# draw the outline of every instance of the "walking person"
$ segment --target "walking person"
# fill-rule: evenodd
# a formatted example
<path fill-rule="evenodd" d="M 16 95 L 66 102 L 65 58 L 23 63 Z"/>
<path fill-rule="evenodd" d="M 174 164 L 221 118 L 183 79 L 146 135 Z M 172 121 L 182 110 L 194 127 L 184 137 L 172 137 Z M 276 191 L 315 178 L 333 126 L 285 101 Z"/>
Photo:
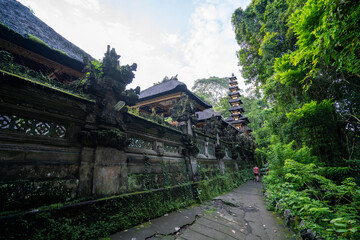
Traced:
<path fill-rule="evenodd" d="M 259 182 L 259 169 L 256 165 L 253 169 L 253 170 L 255 177 L 256 182 Z"/>

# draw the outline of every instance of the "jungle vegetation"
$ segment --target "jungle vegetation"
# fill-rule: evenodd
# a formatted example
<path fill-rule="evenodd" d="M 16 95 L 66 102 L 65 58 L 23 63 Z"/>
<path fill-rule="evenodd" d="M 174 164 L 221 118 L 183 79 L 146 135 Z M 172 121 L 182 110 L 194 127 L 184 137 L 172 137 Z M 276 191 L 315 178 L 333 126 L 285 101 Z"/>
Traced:
<path fill-rule="evenodd" d="M 360 2 L 348 0 L 252 0 L 251 4 L 244 10 L 240 8 L 233 13 L 232 22 L 240 49 L 237 53 L 243 79 L 255 89 L 251 96 L 242 99 L 256 139 L 258 164 L 268 168 L 268 174 L 264 178 L 268 208 L 282 213 L 287 209 L 291 210 L 291 226 L 300 231 L 311 230 L 310 234 L 313 238 L 338 239 L 360 239 L 360 140 Z"/>
<path fill-rule="evenodd" d="M 228 111 L 229 107 L 229 100 L 227 96 L 229 89 L 229 82 L 228 78 L 224 77 L 220 78 L 221 77 L 212 76 L 212 77 L 200 79 L 196 80 L 191 90 L 204 100 L 210 103 L 213 107 L 214 111 L 219 113 L 225 118 L 230 117 L 230 112 Z"/>

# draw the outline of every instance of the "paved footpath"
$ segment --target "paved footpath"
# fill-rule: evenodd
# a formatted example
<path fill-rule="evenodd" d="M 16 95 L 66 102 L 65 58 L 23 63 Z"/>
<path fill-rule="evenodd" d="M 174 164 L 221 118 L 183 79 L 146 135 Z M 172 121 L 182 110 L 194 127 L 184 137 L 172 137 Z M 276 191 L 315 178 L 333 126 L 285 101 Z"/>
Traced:
<path fill-rule="evenodd" d="M 292 239 L 296 240 L 301 238 L 296 236 L 285 227 L 278 216 L 266 210 L 262 192 L 262 184 L 252 181 L 248 181 L 240 187 L 229 193 L 215 198 L 211 201 L 202 204 L 198 206 L 176 211 L 142 224 L 134 228 L 119 232 L 111 236 L 111 240 L 143 240 L 141 239 L 156 240 L 160 239 L 167 240 L 204 240 L 213 239 L 220 240 L 224 239 L 232 240 L 236 239 L 253 240 L 273 240 Z"/>

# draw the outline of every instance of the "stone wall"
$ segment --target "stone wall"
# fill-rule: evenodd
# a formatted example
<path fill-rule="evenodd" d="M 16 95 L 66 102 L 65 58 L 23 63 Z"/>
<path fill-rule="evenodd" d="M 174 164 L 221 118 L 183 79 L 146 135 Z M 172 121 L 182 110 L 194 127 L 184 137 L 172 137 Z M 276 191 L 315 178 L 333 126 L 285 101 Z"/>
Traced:
<path fill-rule="evenodd" d="M 240 158 L 230 158 L 231 146 L 227 141 L 221 143 L 227 153 L 221 158 L 215 157 L 216 136 L 208 136 L 200 132 L 195 132 L 190 137 L 196 140 L 189 148 L 189 137 L 187 133 L 125 112 L 116 113 L 115 119 L 122 118 L 123 125 L 100 120 L 92 115 L 95 104 L 92 100 L 35 84 L 12 77 L 3 77 L 0 86 L 0 191 L 1 211 L 21 211 L 61 202 L 70 202 L 134 192 L 162 188 L 216 177 L 225 173 L 231 173 L 239 171 Z M 113 129 L 120 129 L 120 135 L 111 135 Z M 198 149 L 199 153 L 192 153 L 192 149 Z"/>

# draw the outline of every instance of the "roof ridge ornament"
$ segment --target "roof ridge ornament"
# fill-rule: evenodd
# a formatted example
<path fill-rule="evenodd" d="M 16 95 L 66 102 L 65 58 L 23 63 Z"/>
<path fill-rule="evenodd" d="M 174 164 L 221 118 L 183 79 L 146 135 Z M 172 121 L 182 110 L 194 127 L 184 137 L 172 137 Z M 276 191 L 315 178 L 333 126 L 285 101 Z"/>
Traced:
<path fill-rule="evenodd" d="M 177 78 L 178 74 L 176 74 L 176 75 L 169 78 L 168 76 L 165 76 L 161 82 L 160 83 L 160 84 L 165 82 L 173 80 L 178 81 L 178 76 Z"/>

